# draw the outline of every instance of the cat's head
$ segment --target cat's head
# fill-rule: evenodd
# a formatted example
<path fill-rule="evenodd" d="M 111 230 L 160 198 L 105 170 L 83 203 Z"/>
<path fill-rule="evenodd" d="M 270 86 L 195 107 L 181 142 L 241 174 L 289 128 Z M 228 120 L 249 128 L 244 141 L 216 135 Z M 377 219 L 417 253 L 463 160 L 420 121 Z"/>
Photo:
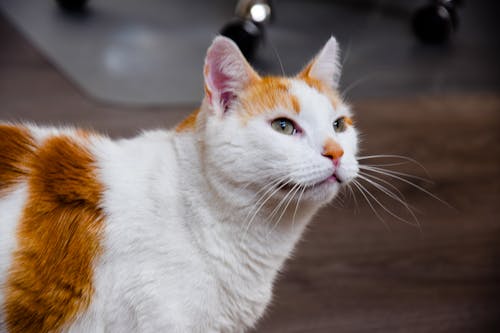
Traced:
<path fill-rule="evenodd" d="M 357 151 L 357 135 L 349 108 L 342 100 L 336 90 L 340 73 L 338 58 L 338 45 L 334 37 L 330 38 L 322 49 L 300 73 L 293 77 L 261 77 L 249 65 L 235 43 L 225 37 L 217 37 L 207 52 L 204 73 L 206 95 L 202 106 L 205 149 L 208 169 L 214 177 L 221 177 L 232 183 L 261 189 L 272 188 L 277 190 L 274 195 L 283 197 L 288 194 L 296 199 L 321 204 L 328 203 L 335 195 L 341 186 L 351 181 L 358 174 Z"/>

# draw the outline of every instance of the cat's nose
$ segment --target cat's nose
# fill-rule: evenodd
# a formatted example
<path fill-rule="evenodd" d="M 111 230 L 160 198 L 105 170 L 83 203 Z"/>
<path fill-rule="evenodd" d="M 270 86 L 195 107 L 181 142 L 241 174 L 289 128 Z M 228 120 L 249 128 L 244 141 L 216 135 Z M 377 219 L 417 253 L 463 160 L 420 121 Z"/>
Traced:
<path fill-rule="evenodd" d="M 335 166 L 338 166 L 339 160 L 343 155 L 344 151 L 340 145 L 334 140 L 330 138 L 329 138 L 324 143 L 322 155 L 332 160 Z"/>

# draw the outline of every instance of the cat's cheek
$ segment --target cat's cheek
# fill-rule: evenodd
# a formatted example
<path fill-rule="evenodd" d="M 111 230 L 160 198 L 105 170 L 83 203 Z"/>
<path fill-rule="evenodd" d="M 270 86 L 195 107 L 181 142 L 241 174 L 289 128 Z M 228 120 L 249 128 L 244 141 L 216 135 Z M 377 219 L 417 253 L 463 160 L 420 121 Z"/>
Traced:
<path fill-rule="evenodd" d="M 350 155 L 345 155 L 341 162 L 339 167 L 336 172 L 337 175 L 340 180 L 343 184 L 346 184 L 350 182 L 355 178 L 358 176 L 359 170 L 359 166 L 357 161 L 354 155 L 348 154 Z"/>
<path fill-rule="evenodd" d="M 358 132 L 355 128 L 351 128 L 350 131 L 348 139 L 348 144 L 350 148 L 350 150 L 353 156 L 355 156 L 358 154 L 359 148 Z"/>
<path fill-rule="evenodd" d="M 348 128 L 345 133 L 341 133 L 339 134 L 337 139 L 343 148 L 345 153 L 345 155 L 351 155 L 355 156 L 357 154 L 358 150 L 358 145 L 357 134 L 356 130 L 352 128 Z"/>

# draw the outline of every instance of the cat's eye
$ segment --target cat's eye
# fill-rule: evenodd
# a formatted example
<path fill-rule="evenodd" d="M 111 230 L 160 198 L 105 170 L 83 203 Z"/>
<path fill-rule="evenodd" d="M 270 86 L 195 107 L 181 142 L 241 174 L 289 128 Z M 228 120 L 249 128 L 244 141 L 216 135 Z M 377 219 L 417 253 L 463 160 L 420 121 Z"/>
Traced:
<path fill-rule="evenodd" d="M 271 122 L 271 124 L 272 128 L 278 132 L 287 135 L 294 135 L 298 132 L 291 120 L 284 118 L 279 118 Z"/>
<path fill-rule="evenodd" d="M 335 132 L 339 133 L 345 131 L 347 127 L 346 125 L 346 121 L 345 117 L 340 117 L 333 122 L 333 127 Z"/>

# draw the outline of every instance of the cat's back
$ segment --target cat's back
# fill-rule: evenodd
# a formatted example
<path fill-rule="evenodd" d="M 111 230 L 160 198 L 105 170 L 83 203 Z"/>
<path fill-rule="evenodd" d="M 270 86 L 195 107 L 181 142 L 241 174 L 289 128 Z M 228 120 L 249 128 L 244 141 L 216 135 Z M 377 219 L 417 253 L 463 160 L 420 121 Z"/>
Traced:
<path fill-rule="evenodd" d="M 104 189 L 97 177 L 95 156 L 91 153 L 92 140 L 99 136 L 89 132 L 73 129 L 58 129 L 6 124 L 0 124 L 0 294 L 0 301 L 2 308 L 0 319 L 0 329 L 15 332 L 49 331 L 62 325 L 88 304 L 92 293 L 92 261 L 101 250 L 99 241 L 104 215 L 99 202 Z"/>
<path fill-rule="evenodd" d="M 158 158 L 158 148 L 167 138 L 166 132 L 133 140 L 113 141 L 106 137 L 91 132 L 75 129 L 44 128 L 0 123 L 0 332 L 44 332 L 56 330 L 71 322 L 91 304 L 96 290 L 95 281 L 96 260 L 104 255 L 107 222 L 122 209 L 129 210 L 132 204 L 146 204 L 133 201 L 147 192 L 148 180 Z"/>

